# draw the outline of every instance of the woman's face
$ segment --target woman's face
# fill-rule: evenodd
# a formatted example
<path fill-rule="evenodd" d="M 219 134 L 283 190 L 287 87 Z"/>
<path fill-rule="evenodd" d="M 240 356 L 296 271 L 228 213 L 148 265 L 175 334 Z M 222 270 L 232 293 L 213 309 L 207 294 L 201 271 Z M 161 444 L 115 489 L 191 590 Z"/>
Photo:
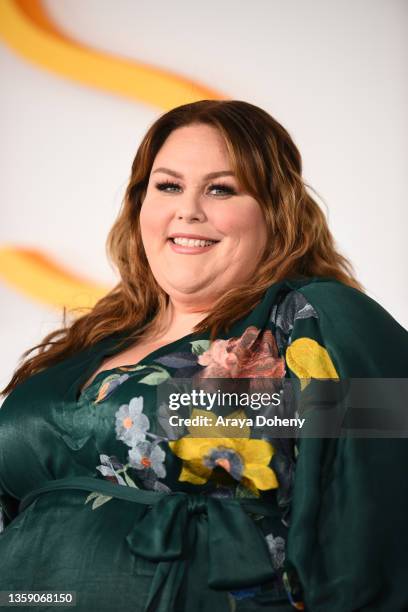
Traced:
<path fill-rule="evenodd" d="M 141 208 L 140 219 L 142 239 L 147 258 L 155 279 L 172 300 L 202 309 L 209 309 L 214 301 L 229 289 L 251 278 L 256 268 L 267 241 L 267 230 L 260 206 L 252 196 L 242 191 L 232 171 L 226 146 L 220 133 L 213 127 L 201 124 L 177 128 L 170 134 L 155 158 L 149 179 L 146 195 Z"/>

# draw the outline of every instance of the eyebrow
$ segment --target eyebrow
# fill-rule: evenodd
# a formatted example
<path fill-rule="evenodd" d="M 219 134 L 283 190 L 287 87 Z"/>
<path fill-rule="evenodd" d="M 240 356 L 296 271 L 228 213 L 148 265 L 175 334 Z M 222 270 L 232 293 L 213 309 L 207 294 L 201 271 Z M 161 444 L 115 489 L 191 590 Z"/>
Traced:
<path fill-rule="evenodd" d="M 236 176 L 232 171 L 224 170 L 222 171 L 218 171 L 206 174 L 203 178 L 208 179 L 216 178 L 222 176 Z M 168 168 L 161 167 L 154 170 L 152 174 L 157 172 L 161 172 L 166 173 L 177 178 L 183 179 L 184 178 L 182 174 Z"/>

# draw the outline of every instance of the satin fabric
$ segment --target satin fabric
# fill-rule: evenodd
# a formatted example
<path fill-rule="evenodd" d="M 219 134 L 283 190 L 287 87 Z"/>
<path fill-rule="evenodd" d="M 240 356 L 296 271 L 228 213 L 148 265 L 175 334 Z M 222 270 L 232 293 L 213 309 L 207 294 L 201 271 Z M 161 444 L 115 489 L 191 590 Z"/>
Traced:
<path fill-rule="evenodd" d="M 266 543 L 256 524 L 247 514 L 277 516 L 276 508 L 267 501 L 248 499 L 222 500 L 215 498 L 183 493 L 166 494 L 126 487 L 85 477 L 78 477 L 52 481 L 24 497 L 20 504 L 20 513 L 41 494 L 59 490 L 84 490 L 93 491 L 149 506 L 142 519 L 138 519 L 126 537 L 127 544 L 132 552 L 158 564 L 143 612 L 167 612 L 175 602 L 185 570 L 185 564 L 191 550 L 195 546 L 195 555 L 202 559 L 208 555 L 208 585 L 216 589 L 231 590 L 253 586 L 272 578 L 274 573 Z M 196 582 L 186 584 L 185 599 L 193 604 L 197 601 Z M 213 612 L 213 602 L 207 599 L 202 610 Z M 231 609 L 226 600 L 224 608 L 226 612 Z"/>
<path fill-rule="evenodd" d="M 218 499 L 212 496 L 211 483 L 197 484 L 179 480 L 182 467 L 180 458 L 166 451 L 166 484 L 172 491 L 167 494 L 121 486 L 103 480 L 97 470 L 102 452 L 123 462 L 128 449 L 115 433 L 115 414 L 130 398 L 143 393 L 146 413 L 154 427 L 157 410 L 155 388 L 142 385 L 138 373 L 122 383 L 99 405 L 93 402 L 105 375 L 99 375 L 87 393 L 79 397 L 79 389 L 105 358 L 119 350 L 120 335 L 114 335 L 29 378 L 7 397 L 0 411 L 0 497 L 7 525 L 0 535 L 0 590 L 76 590 L 78 612 L 91 610 L 131 612 L 245 612 L 305 610 L 312 612 L 352 612 L 359 610 L 378 612 L 401 612 L 408 609 L 408 591 L 406 587 L 408 492 L 404 475 L 408 459 L 406 439 L 301 439 L 296 463 L 282 451 L 270 464 L 278 475 L 279 488 L 262 491 L 260 500 Z M 255 309 L 219 338 L 239 338 L 250 328 L 272 331 L 283 359 L 298 340 L 317 347 L 329 362 L 327 373 L 334 371 L 342 378 L 408 378 L 408 334 L 381 306 L 363 294 L 328 278 L 305 281 L 285 281 L 271 286 Z M 148 366 L 185 360 L 192 341 L 209 337 L 189 335 L 150 354 L 142 363 Z M 264 538 L 273 535 L 273 544 L 285 542 L 286 589 L 276 580 L 282 569 L 279 555 L 270 556 Z M 100 486 L 111 499 L 96 509 L 85 503 L 89 491 L 97 491 Z M 285 361 L 285 377 L 298 378 Z M 295 292 L 284 315 L 278 309 Z M 172 375 L 181 372 L 168 366 Z M 292 307 L 300 298 L 301 308 Z M 276 449 L 285 447 L 275 440 Z M 70 486 L 59 488 L 58 481 Z"/>

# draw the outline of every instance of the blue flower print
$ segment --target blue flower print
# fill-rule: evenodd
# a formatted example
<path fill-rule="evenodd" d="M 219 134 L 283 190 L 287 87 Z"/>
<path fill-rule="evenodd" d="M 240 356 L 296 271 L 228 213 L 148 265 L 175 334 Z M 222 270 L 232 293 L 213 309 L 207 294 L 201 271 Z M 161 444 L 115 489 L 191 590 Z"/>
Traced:
<path fill-rule="evenodd" d="M 165 459 L 165 451 L 159 447 L 156 443 L 145 440 L 137 442 L 135 446 L 128 452 L 129 462 L 130 466 L 138 470 L 152 470 L 158 478 L 164 478 L 166 475 L 166 470 L 163 463 Z"/>
<path fill-rule="evenodd" d="M 132 448 L 140 441 L 144 441 L 146 432 L 149 428 L 150 424 L 148 417 L 142 413 L 143 407 L 143 397 L 133 397 L 130 402 L 121 406 L 115 415 L 116 419 L 116 430 L 117 438 Z"/>
<path fill-rule="evenodd" d="M 217 466 L 224 467 L 235 480 L 240 481 L 242 477 L 244 467 L 242 459 L 238 453 L 233 449 L 219 447 L 215 447 L 209 454 L 204 457 L 203 462 L 208 468 L 212 469 Z"/>

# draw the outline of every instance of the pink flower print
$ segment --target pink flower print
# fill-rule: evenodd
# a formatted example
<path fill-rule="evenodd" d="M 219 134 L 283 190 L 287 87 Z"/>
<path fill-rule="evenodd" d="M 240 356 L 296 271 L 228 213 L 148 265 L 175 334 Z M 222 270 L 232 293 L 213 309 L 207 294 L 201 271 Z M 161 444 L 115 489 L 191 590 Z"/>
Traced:
<path fill-rule="evenodd" d="M 199 378 L 282 378 L 285 373 L 285 366 L 284 359 L 279 356 L 275 339 L 270 329 L 262 330 L 250 325 L 240 337 L 224 340 L 218 339 L 213 342 L 208 349 L 198 357 L 198 363 L 205 367 L 199 374 Z"/>

